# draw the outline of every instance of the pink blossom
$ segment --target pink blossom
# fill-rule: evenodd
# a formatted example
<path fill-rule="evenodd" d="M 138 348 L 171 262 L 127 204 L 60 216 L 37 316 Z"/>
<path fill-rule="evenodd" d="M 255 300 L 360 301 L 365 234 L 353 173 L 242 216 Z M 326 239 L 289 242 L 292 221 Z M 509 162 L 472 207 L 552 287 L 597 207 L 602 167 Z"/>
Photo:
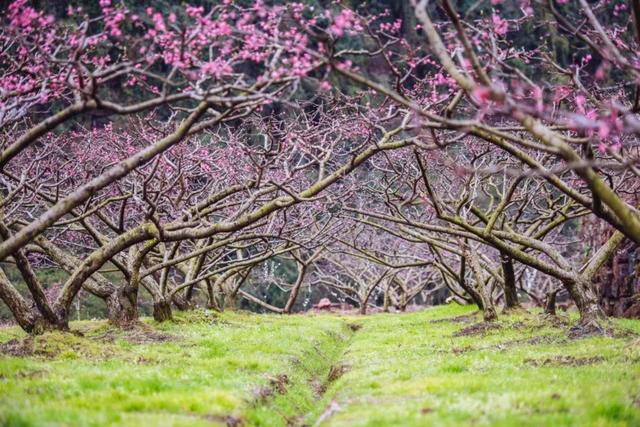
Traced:
<path fill-rule="evenodd" d="M 320 84 L 319 86 L 320 90 L 326 91 L 330 91 L 332 88 L 331 84 L 326 80 L 323 80 Z"/>
<path fill-rule="evenodd" d="M 361 30 L 361 28 L 357 22 L 357 18 L 353 12 L 349 9 L 343 9 L 340 14 L 334 17 L 333 23 L 329 28 L 329 32 L 335 36 L 338 37 L 342 36 L 346 31 L 351 30 Z"/>
<path fill-rule="evenodd" d="M 508 23 L 507 21 L 502 19 L 499 15 L 493 13 L 492 18 L 492 22 L 494 26 L 494 32 L 499 35 L 502 36 L 506 35 L 508 31 Z"/>
<path fill-rule="evenodd" d="M 476 86 L 472 92 L 472 95 L 480 105 L 487 105 L 491 98 L 491 89 L 485 86 Z"/>
<path fill-rule="evenodd" d="M 218 79 L 225 75 L 230 74 L 232 70 L 231 66 L 226 62 L 220 58 L 216 58 L 215 60 L 204 64 L 202 67 L 202 71 L 206 74 L 210 75 Z"/>

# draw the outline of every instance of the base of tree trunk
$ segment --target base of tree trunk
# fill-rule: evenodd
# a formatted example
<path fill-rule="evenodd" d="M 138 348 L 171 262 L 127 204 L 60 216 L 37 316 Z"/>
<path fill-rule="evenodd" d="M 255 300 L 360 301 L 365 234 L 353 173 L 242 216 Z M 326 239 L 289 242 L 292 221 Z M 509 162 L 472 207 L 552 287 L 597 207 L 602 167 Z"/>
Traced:
<path fill-rule="evenodd" d="M 483 318 L 484 322 L 490 322 L 495 321 L 499 318 L 498 317 L 497 313 L 493 305 L 482 310 Z"/>
<path fill-rule="evenodd" d="M 599 305 L 595 294 L 590 287 L 588 282 L 579 280 L 574 282 L 563 283 L 568 291 L 571 298 L 576 305 L 580 314 L 580 321 L 569 332 L 570 337 L 576 338 L 583 337 L 607 335 L 607 328 L 604 327 L 608 321 L 606 315 Z"/>
<path fill-rule="evenodd" d="M 623 317 L 627 318 L 636 319 L 640 319 L 640 302 L 637 302 L 626 310 L 623 314 Z"/>
<path fill-rule="evenodd" d="M 60 331 L 69 331 L 68 324 L 65 322 L 61 322 L 57 324 L 52 323 L 47 321 L 38 314 L 30 319 L 29 323 L 21 326 L 25 331 L 31 335 L 40 335 L 46 332 L 55 330 Z"/>
<path fill-rule="evenodd" d="M 605 326 L 605 322 L 599 319 L 594 319 L 587 320 L 581 320 L 569 330 L 568 334 L 570 338 L 583 338 L 597 336 L 603 336 L 610 335 L 609 329 Z"/>
<path fill-rule="evenodd" d="M 636 319 L 640 319 L 640 293 L 628 299 L 627 303 L 628 307 L 622 313 L 622 317 L 627 318 Z"/>
<path fill-rule="evenodd" d="M 127 329 L 136 325 L 139 321 L 137 306 L 131 302 L 131 299 L 124 294 L 122 289 L 118 289 L 114 294 L 109 297 L 107 301 L 108 309 L 108 317 L 109 323 L 118 328 Z"/>
<path fill-rule="evenodd" d="M 544 313 L 551 316 L 556 316 L 556 303 L 557 295 L 560 289 L 554 289 L 547 293 L 545 298 L 544 305 Z"/>
<path fill-rule="evenodd" d="M 172 320 L 172 313 L 171 306 L 169 302 L 162 300 L 164 301 L 153 302 L 153 318 L 158 322 L 162 322 Z"/>
<path fill-rule="evenodd" d="M 580 321 L 569 330 L 569 336 L 572 338 L 580 338 L 594 336 L 600 336 L 609 335 L 611 330 L 609 323 L 609 321 L 604 313 L 597 304 L 593 310 L 584 310 L 581 314 Z"/>

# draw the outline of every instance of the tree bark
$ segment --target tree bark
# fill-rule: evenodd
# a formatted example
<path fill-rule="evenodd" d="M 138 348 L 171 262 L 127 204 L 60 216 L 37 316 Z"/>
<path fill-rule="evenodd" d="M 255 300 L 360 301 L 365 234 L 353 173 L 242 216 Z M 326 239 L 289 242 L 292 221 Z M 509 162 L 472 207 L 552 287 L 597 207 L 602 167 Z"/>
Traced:
<path fill-rule="evenodd" d="M 295 283 L 290 292 L 290 294 L 286 304 L 283 313 L 290 314 L 293 307 L 296 301 L 306 273 L 307 265 L 299 263 L 299 269 L 298 276 Z"/>
<path fill-rule="evenodd" d="M 118 288 L 107 300 L 109 315 L 109 322 L 116 327 L 127 328 L 138 322 L 137 289 L 132 289 L 125 285 L 124 287 Z"/>
<path fill-rule="evenodd" d="M 384 291 L 383 302 L 383 312 L 388 313 L 389 311 L 390 299 L 390 295 L 391 285 L 387 284 Z"/>
<path fill-rule="evenodd" d="M 498 316 L 490 294 L 487 291 L 482 275 L 481 267 L 480 266 L 474 250 L 466 241 L 465 244 L 465 251 L 467 254 L 474 277 L 474 289 L 482 303 L 483 318 L 485 322 L 497 320 Z"/>
<path fill-rule="evenodd" d="M 598 303 L 597 297 L 595 293 L 591 288 L 590 283 L 582 278 L 563 282 L 564 287 L 566 288 L 577 307 L 580 314 L 580 319 L 576 328 L 586 334 L 603 333 L 605 330 L 602 323 L 606 320 L 606 316 Z"/>
<path fill-rule="evenodd" d="M 13 255 L 16 265 L 25 282 L 38 310 L 44 319 L 49 323 L 54 324 L 58 323 L 58 319 L 50 305 L 47 299 L 41 284 L 32 268 L 24 250 L 21 249 L 16 251 Z M 12 233 L 6 226 L 3 221 L 0 221 L 0 236 L 6 241 L 12 237 Z"/>
<path fill-rule="evenodd" d="M 92 294 L 102 299 L 105 303 L 107 307 L 107 314 L 109 322 L 113 324 L 118 324 L 121 317 L 126 316 L 119 312 L 122 307 L 118 302 L 117 287 L 112 283 L 103 275 L 98 272 L 95 272 L 83 283 L 82 288 Z M 60 266 L 64 270 L 70 274 L 74 274 L 75 269 L 83 263 L 80 259 L 59 247 L 47 239 L 42 236 L 38 236 L 34 241 L 42 251 Z"/>
<path fill-rule="evenodd" d="M 505 251 L 501 251 L 500 257 L 503 274 L 504 282 L 505 311 L 520 307 L 517 294 L 515 273 L 513 264 L 513 260 Z"/>
<path fill-rule="evenodd" d="M 153 318 L 158 322 L 162 322 L 174 319 L 173 318 L 170 302 L 163 299 L 164 300 L 153 301 Z"/>
<path fill-rule="evenodd" d="M 13 315 L 19 326 L 26 332 L 30 334 L 40 334 L 47 330 L 55 329 L 56 325 L 46 321 L 42 315 L 36 310 L 30 307 L 20 294 L 11 284 L 1 268 L 0 270 L 0 298 L 7 306 Z"/>
<path fill-rule="evenodd" d="M 362 302 L 362 300 L 359 305 L 359 314 L 364 315 L 366 315 L 367 311 L 367 303 L 366 301 Z"/>
<path fill-rule="evenodd" d="M 545 298 L 544 305 L 544 310 L 545 314 L 553 316 L 557 315 L 556 314 L 556 299 L 558 292 L 561 290 L 557 288 L 548 292 Z"/>
<path fill-rule="evenodd" d="M 469 286 L 465 278 L 466 270 L 466 257 L 462 255 L 460 263 L 460 271 L 458 277 L 459 284 L 462 289 L 468 294 L 473 302 L 478 306 L 479 310 L 484 310 L 483 302 L 481 297 L 472 286 Z"/>

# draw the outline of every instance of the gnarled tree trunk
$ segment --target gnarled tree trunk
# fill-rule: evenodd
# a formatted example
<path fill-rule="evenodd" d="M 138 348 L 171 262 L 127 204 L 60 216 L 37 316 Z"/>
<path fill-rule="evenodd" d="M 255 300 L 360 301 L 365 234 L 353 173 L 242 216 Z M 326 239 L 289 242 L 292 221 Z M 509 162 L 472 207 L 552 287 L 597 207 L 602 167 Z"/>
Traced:
<path fill-rule="evenodd" d="M 0 298 L 7 306 L 13 315 L 19 326 L 26 332 L 30 334 L 40 334 L 47 330 L 56 329 L 58 325 L 49 323 L 35 308 L 30 307 L 20 294 L 8 281 L 4 273 L 0 268 Z"/>
<path fill-rule="evenodd" d="M 600 333 L 604 332 L 603 322 L 606 321 L 606 315 L 599 305 L 597 297 L 589 282 L 581 278 L 574 280 L 568 280 L 563 282 L 564 287 L 566 288 L 577 307 L 580 314 L 580 319 L 577 328 L 587 333 Z"/>
<path fill-rule="evenodd" d="M 123 328 L 127 328 L 137 323 L 139 314 L 138 315 L 137 298 L 137 289 L 131 289 L 127 286 L 116 289 L 118 290 L 108 297 L 107 302 L 109 317 L 109 321 L 112 325 Z"/>

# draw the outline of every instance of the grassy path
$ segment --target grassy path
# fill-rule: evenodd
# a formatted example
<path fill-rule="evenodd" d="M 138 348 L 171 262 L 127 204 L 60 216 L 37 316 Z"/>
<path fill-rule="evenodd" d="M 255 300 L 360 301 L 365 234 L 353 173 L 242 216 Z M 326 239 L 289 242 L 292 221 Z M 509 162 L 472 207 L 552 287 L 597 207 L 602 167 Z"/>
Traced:
<path fill-rule="evenodd" d="M 85 336 L 52 333 L 31 340 L 15 329 L 0 329 L 0 426 L 210 426 L 214 425 L 309 426 L 342 426 L 577 425 L 609 426 L 640 425 L 640 321 L 616 321 L 615 336 L 570 340 L 561 328 L 534 315 L 504 316 L 492 328 L 483 328 L 472 308 L 449 306 L 403 315 L 379 315 L 349 318 L 332 315 L 291 317 L 227 313 L 218 317 L 201 312 L 184 315 L 177 324 L 149 325 L 136 331 L 114 332 L 102 322 L 80 322 L 72 325 Z"/>
<path fill-rule="evenodd" d="M 564 329 L 556 327 L 534 315 L 504 317 L 491 329 L 478 328 L 480 316 L 464 316 L 473 309 L 461 307 L 445 307 L 402 316 L 374 316 L 363 319 L 363 327 L 354 338 L 342 361 L 353 368 L 329 389 L 336 411 L 322 426 L 423 426 L 427 425 L 446 426 L 475 425 L 510 426 L 606 426 L 640 426 L 640 341 L 637 334 L 640 330 L 640 321 L 617 322 L 615 338 L 605 337 L 569 340 Z"/>

